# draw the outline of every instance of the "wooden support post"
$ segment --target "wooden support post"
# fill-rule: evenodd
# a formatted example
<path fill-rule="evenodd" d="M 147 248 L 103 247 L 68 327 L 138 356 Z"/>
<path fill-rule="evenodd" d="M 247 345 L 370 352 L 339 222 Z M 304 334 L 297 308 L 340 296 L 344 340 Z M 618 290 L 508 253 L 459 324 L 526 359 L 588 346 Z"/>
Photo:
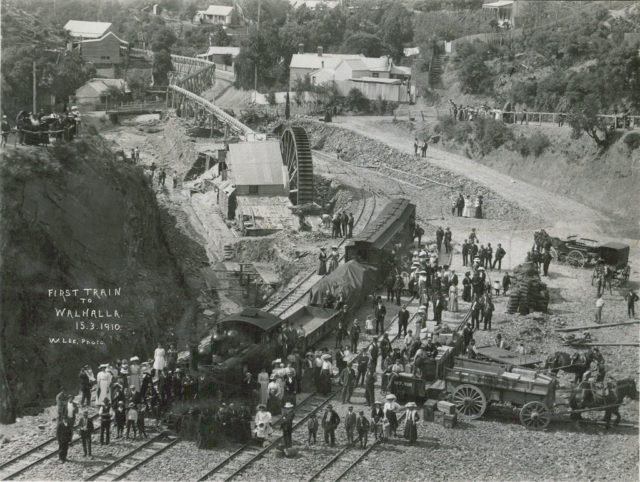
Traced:
<path fill-rule="evenodd" d="M 600 324 L 588 325 L 580 327 L 576 327 L 564 328 L 555 329 L 554 331 L 559 332 L 566 332 L 586 330 L 593 329 L 597 329 L 616 326 L 632 325 L 640 323 L 640 319 L 639 321 L 624 322 L 608 324 Z"/>

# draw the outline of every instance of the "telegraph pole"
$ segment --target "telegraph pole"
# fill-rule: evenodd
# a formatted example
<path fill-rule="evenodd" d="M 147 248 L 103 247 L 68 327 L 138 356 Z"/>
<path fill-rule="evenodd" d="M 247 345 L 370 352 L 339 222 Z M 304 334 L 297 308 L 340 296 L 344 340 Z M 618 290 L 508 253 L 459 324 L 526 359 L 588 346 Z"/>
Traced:
<path fill-rule="evenodd" d="M 257 102 L 257 58 L 254 63 L 254 102 Z M 259 36 L 260 22 L 261 4 L 261 0 L 259 0 L 258 3 L 257 25 L 258 41 L 258 46 L 260 41 Z"/>
<path fill-rule="evenodd" d="M 35 116 L 37 112 L 36 97 L 37 99 L 36 86 L 36 61 L 34 57 L 33 62 L 33 93 L 32 110 L 32 114 Z"/>

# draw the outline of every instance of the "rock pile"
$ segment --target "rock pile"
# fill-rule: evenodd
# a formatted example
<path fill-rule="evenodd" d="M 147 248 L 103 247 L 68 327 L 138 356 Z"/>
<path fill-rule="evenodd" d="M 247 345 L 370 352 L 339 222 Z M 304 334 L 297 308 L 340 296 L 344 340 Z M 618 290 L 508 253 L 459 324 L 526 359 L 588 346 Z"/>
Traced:
<path fill-rule="evenodd" d="M 315 147 L 321 146 L 324 151 L 334 154 L 339 153 L 340 159 L 361 167 L 376 168 L 391 168 L 406 172 L 406 176 L 393 174 L 394 177 L 406 177 L 408 181 L 417 182 L 422 177 L 450 186 L 457 192 L 462 192 L 469 195 L 473 198 L 482 195 L 484 199 L 488 218 L 497 219 L 516 219 L 523 222 L 531 219 L 532 215 L 522 209 L 518 205 L 503 198 L 486 187 L 479 184 L 468 178 L 439 167 L 391 147 L 383 143 L 339 127 L 307 119 L 296 119 L 296 125 L 300 125 L 306 129 L 311 141 L 311 145 Z"/>

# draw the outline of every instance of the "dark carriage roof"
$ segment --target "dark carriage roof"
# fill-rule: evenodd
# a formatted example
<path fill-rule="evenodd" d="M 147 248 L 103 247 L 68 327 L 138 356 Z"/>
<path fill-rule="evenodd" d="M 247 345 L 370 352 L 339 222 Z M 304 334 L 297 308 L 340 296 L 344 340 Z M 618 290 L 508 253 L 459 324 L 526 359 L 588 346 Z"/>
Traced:
<path fill-rule="evenodd" d="M 629 245 L 623 244 L 625 243 L 613 242 L 609 242 L 600 245 L 601 248 L 605 248 L 617 250 L 627 250 L 629 249 Z"/>
<path fill-rule="evenodd" d="M 374 221 L 370 222 L 362 232 L 352 240 L 355 243 L 371 243 L 373 247 L 382 247 L 386 245 L 391 237 L 396 233 L 398 228 L 403 226 L 407 222 L 411 215 L 415 213 L 415 206 L 410 203 L 407 199 L 402 198 L 398 198 L 390 201 L 379 214 Z"/>
<path fill-rule="evenodd" d="M 282 320 L 278 317 L 267 312 L 253 308 L 245 308 L 239 313 L 232 314 L 222 319 L 217 323 L 232 322 L 237 322 L 250 324 L 264 331 L 269 331 L 280 324 Z"/>

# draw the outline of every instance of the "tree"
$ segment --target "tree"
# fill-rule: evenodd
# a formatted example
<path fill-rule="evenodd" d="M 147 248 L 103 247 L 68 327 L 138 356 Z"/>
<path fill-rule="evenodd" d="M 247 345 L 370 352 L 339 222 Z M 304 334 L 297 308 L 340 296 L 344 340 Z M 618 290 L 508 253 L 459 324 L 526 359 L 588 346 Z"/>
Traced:
<path fill-rule="evenodd" d="M 352 110 L 360 112 L 367 112 L 369 109 L 369 101 L 360 90 L 356 88 L 352 88 L 348 93 L 346 101 L 347 107 Z"/>
<path fill-rule="evenodd" d="M 399 61 L 403 54 L 404 44 L 413 40 L 413 30 L 412 17 L 405 7 L 398 3 L 394 3 L 391 7 L 387 9 L 382 19 L 381 27 L 382 33 L 382 39 L 389 54 L 395 61 Z"/>
<path fill-rule="evenodd" d="M 170 54 L 166 49 L 155 53 L 154 54 L 152 70 L 153 84 L 155 86 L 162 86 L 168 84 L 168 73 L 173 70 Z"/>
<path fill-rule="evenodd" d="M 342 44 L 340 50 L 345 53 L 363 54 L 367 57 L 380 57 L 382 54 L 382 49 L 383 47 L 381 39 L 376 35 L 363 32 L 357 32 L 347 37 Z"/>
<path fill-rule="evenodd" d="M 231 39 L 225 30 L 223 26 L 218 24 L 219 25 L 215 25 L 209 33 L 209 37 L 211 41 L 211 45 L 218 46 L 227 46 L 231 44 Z"/>
<path fill-rule="evenodd" d="M 166 27 L 162 27 L 154 31 L 151 38 L 151 46 L 153 51 L 156 52 L 164 50 L 168 51 L 177 39 L 175 35 L 172 30 Z"/>
<path fill-rule="evenodd" d="M 598 147 L 605 148 L 609 146 L 613 141 L 615 137 L 615 133 L 607 124 L 603 118 L 598 117 L 600 105 L 599 101 L 595 95 L 587 95 L 583 102 L 575 103 L 569 113 L 568 122 L 572 129 L 572 137 L 579 138 L 585 133 L 594 140 Z"/>

